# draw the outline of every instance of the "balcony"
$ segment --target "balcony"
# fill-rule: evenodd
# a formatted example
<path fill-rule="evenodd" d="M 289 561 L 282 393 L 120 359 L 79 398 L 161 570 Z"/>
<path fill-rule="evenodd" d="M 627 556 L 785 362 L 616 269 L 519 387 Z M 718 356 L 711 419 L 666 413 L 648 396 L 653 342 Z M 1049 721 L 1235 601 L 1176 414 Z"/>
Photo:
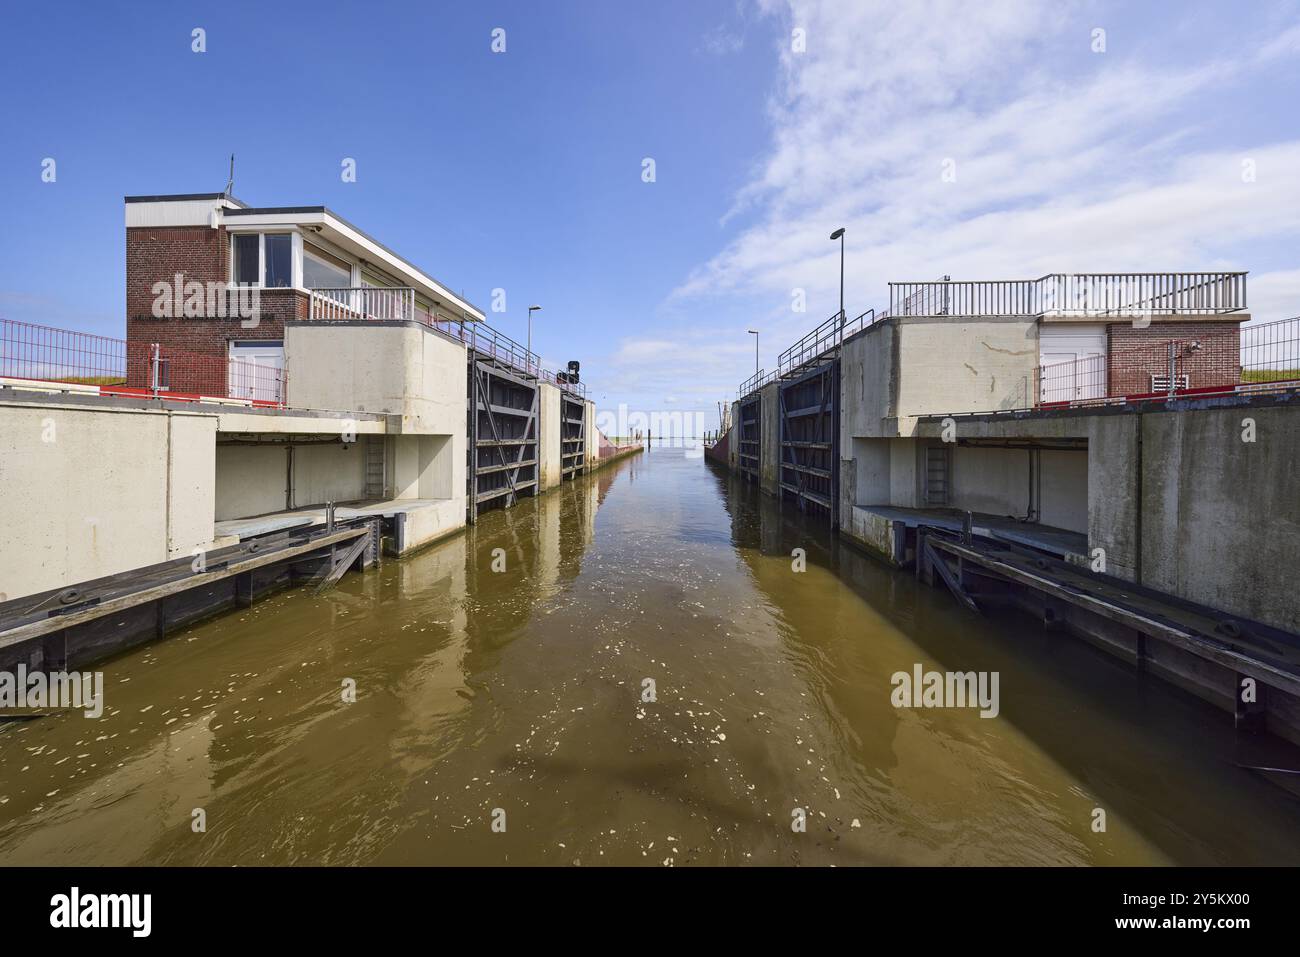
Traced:
<path fill-rule="evenodd" d="M 417 321 L 515 370 L 555 385 L 564 390 L 579 395 L 586 395 L 586 387 L 543 367 L 538 356 L 506 335 L 481 322 L 441 317 L 422 308 L 416 301 L 415 290 L 409 287 L 364 287 L 314 288 L 310 294 L 309 319 L 319 321 Z"/>
<path fill-rule="evenodd" d="M 363 287 L 318 288 L 310 291 L 309 319 L 320 321 L 346 321 L 365 320 L 388 321 L 414 320 L 418 318 L 414 289 L 407 287 Z M 432 317 L 420 310 L 427 325 L 431 323 Z"/>

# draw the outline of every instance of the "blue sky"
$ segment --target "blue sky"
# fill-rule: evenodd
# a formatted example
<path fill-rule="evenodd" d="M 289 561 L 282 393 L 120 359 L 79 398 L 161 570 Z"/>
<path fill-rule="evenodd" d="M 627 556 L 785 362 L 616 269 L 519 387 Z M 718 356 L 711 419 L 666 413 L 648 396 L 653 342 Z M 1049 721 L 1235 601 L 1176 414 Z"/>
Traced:
<path fill-rule="evenodd" d="M 526 305 L 540 302 L 533 343 L 551 365 L 579 358 L 603 408 L 708 409 L 753 370 L 752 326 L 761 329 L 762 363 L 838 308 L 838 252 L 826 234 L 847 225 L 849 314 L 884 303 L 888 279 L 1032 277 L 1050 271 L 1250 269 L 1252 310 L 1260 320 L 1300 314 L 1300 134 L 1294 118 L 1300 91 L 1300 14 L 1295 3 L 865 2 L 533 2 L 513 3 L 122 3 L 9 5 L 3 14 L 8 46 L 0 65 L 0 113 L 7 142 L 0 154 L 0 317 L 121 336 L 124 323 L 124 194 L 220 191 L 229 153 L 237 154 L 235 195 L 255 205 L 325 204 L 487 309 L 494 287 L 506 290 L 507 311 L 488 320 L 522 340 Z M 357 183 L 340 181 L 342 158 L 357 159 Z M 191 52 L 192 28 L 207 30 L 207 53 Z M 43 158 L 57 160 L 57 183 L 40 181 Z M 492 29 L 506 30 L 506 53 L 490 51 Z M 957 182 L 940 182 L 940 163 L 955 160 Z M 656 182 L 642 182 L 642 158 L 656 160 Z M 792 290 L 805 290 L 807 312 L 792 310 Z M 793 50 L 792 29 L 805 31 L 806 50 Z M 1095 29 L 1105 29 L 1105 52 L 1095 51 Z"/>

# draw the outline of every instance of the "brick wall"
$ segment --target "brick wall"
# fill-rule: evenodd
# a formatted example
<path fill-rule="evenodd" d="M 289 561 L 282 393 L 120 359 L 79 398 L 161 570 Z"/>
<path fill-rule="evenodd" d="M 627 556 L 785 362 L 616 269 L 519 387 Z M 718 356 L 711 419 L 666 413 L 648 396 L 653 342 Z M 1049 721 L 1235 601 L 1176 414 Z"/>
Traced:
<path fill-rule="evenodd" d="M 1115 323 L 1108 325 L 1108 394 L 1113 396 L 1151 393 L 1151 375 L 1168 375 L 1169 342 L 1177 342 L 1176 375 L 1188 377 L 1187 388 L 1195 389 L 1237 384 L 1240 371 L 1240 342 L 1239 323 L 1235 321 L 1205 321 L 1164 322 L 1154 321 L 1147 328 L 1134 328 L 1131 323 Z M 1200 349 L 1187 348 L 1194 342 L 1200 343 Z"/>
<path fill-rule="evenodd" d="M 169 361 L 172 391 L 224 394 L 227 382 L 226 361 L 230 340 L 282 339 L 285 319 L 308 317 L 308 296 L 292 289 L 261 290 L 259 308 L 255 321 L 238 318 L 215 318 L 206 300 L 200 317 L 182 316 L 184 300 L 174 301 L 172 318 L 154 318 L 154 284 L 161 281 L 174 286 L 176 273 L 182 273 L 182 281 L 226 283 L 229 275 L 229 245 L 225 227 L 135 227 L 127 229 L 127 304 L 128 386 L 147 386 L 149 344 L 158 342 Z M 236 311 L 227 302 L 228 316 Z"/>

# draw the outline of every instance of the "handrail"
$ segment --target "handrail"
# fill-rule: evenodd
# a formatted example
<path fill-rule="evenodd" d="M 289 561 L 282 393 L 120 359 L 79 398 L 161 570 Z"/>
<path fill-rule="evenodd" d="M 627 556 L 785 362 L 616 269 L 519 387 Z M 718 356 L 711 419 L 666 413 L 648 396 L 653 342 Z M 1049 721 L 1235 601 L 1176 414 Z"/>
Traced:
<path fill-rule="evenodd" d="M 748 379 L 744 381 L 738 389 L 738 398 L 743 398 L 756 391 L 776 377 L 775 373 L 769 374 L 761 369 Z"/>
<path fill-rule="evenodd" d="M 1125 316 L 1153 314 L 1226 314 L 1246 309 L 1246 271 L 1219 271 L 1213 272 L 1048 274 L 1036 279 L 976 281 L 929 280 L 890 283 L 890 314 L 931 318 L 953 316 Z"/>
<path fill-rule="evenodd" d="M 568 381 L 559 374 L 543 368 L 539 356 L 503 333 L 484 323 L 445 318 L 421 308 L 415 299 L 415 290 L 410 287 L 363 287 L 320 288 L 311 290 L 309 317 L 314 320 L 337 321 L 376 320 L 380 321 L 403 320 L 417 321 L 530 376 L 536 377 L 578 395 L 586 395 L 585 385 Z"/>
<path fill-rule="evenodd" d="M 415 310 L 414 288 L 408 287 L 385 287 L 362 286 L 358 287 L 341 287 L 317 288 L 310 290 L 310 319 L 333 321 L 358 319 L 403 320 L 414 318 Z"/>
<path fill-rule="evenodd" d="M 778 361 L 778 374 L 783 375 L 816 359 L 842 344 L 844 340 L 878 321 L 875 309 L 869 309 L 851 320 L 845 320 L 843 313 L 837 312 L 780 354 Z"/>
<path fill-rule="evenodd" d="M 840 311 L 834 314 L 779 355 L 777 368 L 770 373 L 760 370 L 739 385 L 737 392 L 738 398 L 743 398 L 772 381 L 785 376 L 794 370 L 812 362 L 841 345 L 845 339 L 885 318 L 886 314 L 869 309 L 850 320 L 842 321 Z"/>

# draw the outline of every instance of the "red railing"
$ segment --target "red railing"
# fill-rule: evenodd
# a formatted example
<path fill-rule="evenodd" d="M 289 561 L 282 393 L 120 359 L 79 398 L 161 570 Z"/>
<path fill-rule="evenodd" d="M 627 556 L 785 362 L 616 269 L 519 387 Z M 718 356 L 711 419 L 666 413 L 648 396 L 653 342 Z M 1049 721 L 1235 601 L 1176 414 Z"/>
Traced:
<path fill-rule="evenodd" d="M 0 378 L 73 385 L 107 394 L 189 401 L 240 399 L 256 406 L 284 407 L 286 399 L 285 372 L 274 362 L 205 355 L 163 344 L 132 341 L 0 319 Z"/>
<path fill-rule="evenodd" d="M 180 401 L 193 401 L 208 398 L 243 400 L 260 407 L 283 408 L 286 403 L 286 379 L 281 356 L 243 359 L 201 354 L 163 344 L 151 346 L 143 374 L 134 380 L 152 396 Z"/>

